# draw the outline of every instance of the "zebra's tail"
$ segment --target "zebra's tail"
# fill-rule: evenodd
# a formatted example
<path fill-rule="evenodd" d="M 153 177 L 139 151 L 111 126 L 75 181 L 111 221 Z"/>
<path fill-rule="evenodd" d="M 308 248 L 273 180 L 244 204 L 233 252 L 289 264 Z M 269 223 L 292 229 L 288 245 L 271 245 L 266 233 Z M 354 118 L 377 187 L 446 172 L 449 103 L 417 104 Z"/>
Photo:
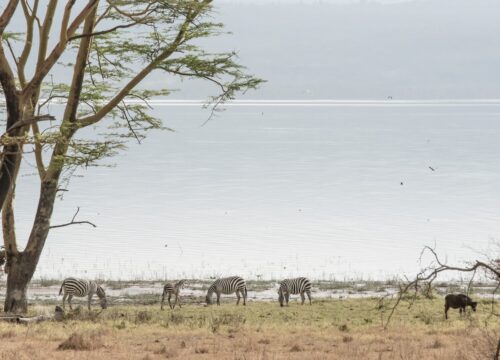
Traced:
<path fill-rule="evenodd" d="M 61 295 L 63 291 L 64 283 L 65 282 L 63 282 L 60 288 L 59 295 Z"/>
<path fill-rule="evenodd" d="M 247 287 L 245 286 L 244 290 L 245 298 L 247 297 Z"/>

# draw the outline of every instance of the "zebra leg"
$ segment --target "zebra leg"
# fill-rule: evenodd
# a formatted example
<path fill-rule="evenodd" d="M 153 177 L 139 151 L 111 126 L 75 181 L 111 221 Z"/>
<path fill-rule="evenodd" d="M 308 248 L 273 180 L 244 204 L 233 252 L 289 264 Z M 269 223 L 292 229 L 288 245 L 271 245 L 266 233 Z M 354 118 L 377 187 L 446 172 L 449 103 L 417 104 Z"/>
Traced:
<path fill-rule="evenodd" d="M 183 307 L 181 305 L 181 299 L 180 295 L 177 294 L 176 297 L 174 305 L 174 307 L 175 309 L 175 305 L 178 304 L 179 308 Z"/>
<path fill-rule="evenodd" d="M 305 297 L 304 292 L 302 292 L 300 293 L 301 301 L 301 305 L 304 305 L 305 299 Z"/>
<path fill-rule="evenodd" d="M 312 305 L 311 296 L 311 292 L 310 291 L 306 291 L 306 293 L 310 303 L 310 305 Z"/>
<path fill-rule="evenodd" d="M 221 293 L 219 292 L 216 293 L 217 299 L 217 305 L 220 306 L 220 299 Z"/>
<path fill-rule="evenodd" d="M 62 303 L 63 309 L 65 309 L 65 302 L 68 295 L 65 293 L 64 292 L 63 299 L 63 305 Z"/>
<path fill-rule="evenodd" d="M 163 310 L 164 310 L 164 304 L 165 296 L 165 292 L 162 293 L 161 305 L 160 309 Z"/>
<path fill-rule="evenodd" d="M 246 301 L 247 295 L 246 288 L 243 293 L 243 305 L 246 306 Z"/>
<path fill-rule="evenodd" d="M 286 306 L 288 306 L 290 294 L 287 292 L 286 291 L 285 296 Z"/>
<path fill-rule="evenodd" d="M 171 293 L 169 293 L 168 296 L 168 302 L 170 309 L 173 309 L 171 302 Z"/>
<path fill-rule="evenodd" d="M 236 305 L 239 305 L 240 299 L 241 299 L 240 292 L 239 290 L 236 290 L 237 301 Z"/>
<path fill-rule="evenodd" d="M 72 310 L 72 306 L 71 302 L 73 297 L 73 295 L 69 295 L 68 298 L 68 302 L 70 310 Z"/>
<path fill-rule="evenodd" d="M 91 302 L 93 294 L 89 294 L 88 297 L 88 309 L 90 312 L 91 308 Z"/>

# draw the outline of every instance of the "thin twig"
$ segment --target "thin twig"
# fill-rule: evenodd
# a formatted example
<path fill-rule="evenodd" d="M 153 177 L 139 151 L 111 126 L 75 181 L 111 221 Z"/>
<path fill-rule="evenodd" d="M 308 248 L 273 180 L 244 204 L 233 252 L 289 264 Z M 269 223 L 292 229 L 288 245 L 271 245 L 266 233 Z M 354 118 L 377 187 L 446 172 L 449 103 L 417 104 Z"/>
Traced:
<path fill-rule="evenodd" d="M 51 226 L 50 225 L 49 229 L 56 228 L 64 227 L 72 225 L 82 224 L 86 224 L 90 225 L 95 228 L 97 227 L 95 224 L 89 221 L 75 221 L 76 217 L 78 214 L 80 210 L 80 207 L 78 207 L 77 210 L 73 216 L 72 220 L 70 222 L 63 224 Z"/>

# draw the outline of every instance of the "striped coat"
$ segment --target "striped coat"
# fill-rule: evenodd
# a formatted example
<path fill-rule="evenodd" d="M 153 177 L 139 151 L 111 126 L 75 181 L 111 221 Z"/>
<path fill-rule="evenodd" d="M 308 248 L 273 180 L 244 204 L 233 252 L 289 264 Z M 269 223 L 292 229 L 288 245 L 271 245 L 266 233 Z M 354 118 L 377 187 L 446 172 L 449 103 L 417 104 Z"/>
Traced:
<path fill-rule="evenodd" d="M 67 298 L 70 309 L 72 309 L 71 301 L 74 296 L 78 297 L 82 297 L 86 296 L 88 299 L 88 309 L 91 310 L 91 301 L 94 294 L 96 294 L 100 300 L 100 304 L 102 309 L 107 309 L 107 301 L 104 289 L 94 281 L 83 280 L 74 278 L 66 278 L 63 282 L 60 289 L 59 295 L 64 293 L 63 298 L 63 308 L 65 308 L 65 302 Z"/>
<path fill-rule="evenodd" d="M 301 277 L 296 278 L 283 280 L 280 284 L 278 292 L 280 306 L 284 306 L 284 302 L 288 307 L 289 298 L 290 294 L 300 294 L 303 306 L 305 299 L 304 293 L 307 294 L 310 304 L 312 304 L 311 299 L 311 282 L 307 278 Z"/>
<path fill-rule="evenodd" d="M 209 288 L 206 297 L 206 303 L 211 305 L 212 301 L 212 296 L 215 292 L 217 299 L 217 305 L 220 305 L 220 298 L 221 294 L 229 294 L 236 293 L 237 299 L 236 305 L 238 305 L 240 301 L 241 297 L 243 297 L 243 305 L 246 305 L 247 291 L 245 280 L 240 277 L 236 276 L 231 276 L 233 277 L 221 278 L 216 280 Z"/>
<path fill-rule="evenodd" d="M 181 308 L 180 295 L 180 291 L 183 287 L 185 284 L 186 280 L 181 280 L 175 283 L 168 283 L 164 285 L 162 296 L 161 305 L 161 310 L 163 310 L 164 302 L 166 296 L 167 296 L 169 307 L 173 310 L 178 302 L 180 308 Z M 171 303 L 171 298 L 173 294 L 175 297 L 175 301 L 173 305 Z"/>

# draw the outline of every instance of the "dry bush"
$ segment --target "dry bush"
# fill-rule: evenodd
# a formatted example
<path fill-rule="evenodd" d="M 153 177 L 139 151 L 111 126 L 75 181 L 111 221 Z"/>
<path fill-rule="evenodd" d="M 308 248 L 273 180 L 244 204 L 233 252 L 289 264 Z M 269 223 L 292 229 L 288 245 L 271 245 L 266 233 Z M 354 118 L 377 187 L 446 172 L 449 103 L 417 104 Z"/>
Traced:
<path fill-rule="evenodd" d="M 12 330 L 8 330 L 6 331 L 0 332 L 0 339 L 3 339 L 12 338 L 16 336 L 16 332 Z"/>
<path fill-rule="evenodd" d="M 175 349 L 170 349 L 165 345 L 162 346 L 162 347 L 154 351 L 154 353 L 158 355 L 162 355 L 166 358 L 173 358 L 177 357 L 177 351 L 176 353 Z"/>
<path fill-rule="evenodd" d="M 101 334 L 96 332 L 86 333 L 76 333 L 71 334 L 69 338 L 64 341 L 58 346 L 58 350 L 67 350 L 88 351 L 97 349 L 103 346 L 103 343 L 101 339 Z"/>
<path fill-rule="evenodd" d="M 209 353 L 208 349 L 204 347 L 199 347 L 201 348 L 196 347 L 195 349 L 195 353 L 198 354 L 205 354 Z"/>
<path fill-rule="evenodd" d="M 498 359 L 497 354 L 498 348 L 500 345 L 500 331 L 496 330 L 484 330 L 479 332 L 478 336 L 475 336 L 471 339 L 466 339 L 464 343 L 465 346 L 461 349 L 460 354 L 464 358 L 476 360 L 489 359 Z"/>
<path fill-rule="evenodd" d="M 304 350 L 300 345 L 296 344 L 291 347 L 290 352 L 302 352 Z"/>
<path fill-rule="evenodd" d="M 119 330 L 122 330 L 126 328 L 126 324 L 125 321 L 122 320 L 121 322 L 115 324 L 114 327 Z"/>
<path fill-rule="evenodd" d="M 436 349 L 444 347 L 444 346 L 443 342 L 438 339 L 436 339 L 427 347 L 431 349 Z"/>
<path fill-rule="evenodd" d="M 89 321 L 96 322 L 100 316 L 103 312 L 103 310 L 94 310 L 88 311 L 84 310 L 80 305 L 67 313 L 66 314 L 64 318 L 67 320 Z"/>
<path fill-rule="evenodd" d="M 341 325 L 338 327 L 339 331 L 346 332 L 350 331 L 349 330 L 349 326 L 348 328 L 347 324 L 342 324 L 344 325 Z"/>
<path fill-rule="evenodd" d="M 342 341 L 345 343 L 351 342 L 353 341 L 353 337 L 348 335 L 347 336 L 343 336 Z"/>
<path fill-rule="evenodd" d="M 209 327 L 213 333 L 217 333 L 221 326 L 229 326 L 234 330 L 232 331 L 239 329 L 246 321 L 246 317 L 241 314 L 224 313 L 214 317 L 209 318 Z"/>
<path fill-rule="evenodd" d="M 152 318 L 152 316 L 151 312 L 147 311 L 138 311 L 135 318 L 135 323 L 137 324 L 150 322 Z"/>

